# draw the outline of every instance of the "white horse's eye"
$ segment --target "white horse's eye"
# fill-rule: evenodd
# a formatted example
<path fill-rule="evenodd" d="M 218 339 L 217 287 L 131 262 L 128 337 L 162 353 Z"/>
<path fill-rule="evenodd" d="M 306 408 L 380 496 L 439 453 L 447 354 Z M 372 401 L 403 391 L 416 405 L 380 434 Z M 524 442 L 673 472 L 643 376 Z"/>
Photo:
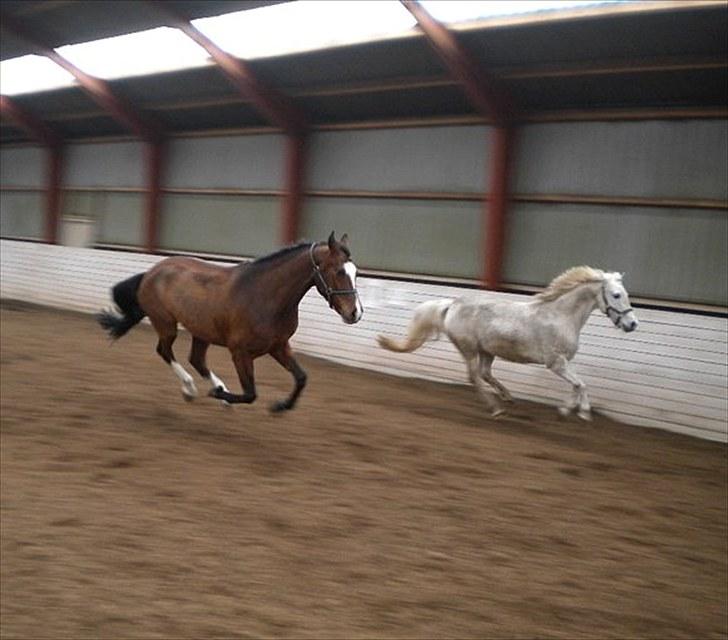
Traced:
<path fill-rule="evenodd" d="M 613 296 L 615 299 L 619 299 L 621 296 L 621 294 L 619 293 L 614 293 Z"/>

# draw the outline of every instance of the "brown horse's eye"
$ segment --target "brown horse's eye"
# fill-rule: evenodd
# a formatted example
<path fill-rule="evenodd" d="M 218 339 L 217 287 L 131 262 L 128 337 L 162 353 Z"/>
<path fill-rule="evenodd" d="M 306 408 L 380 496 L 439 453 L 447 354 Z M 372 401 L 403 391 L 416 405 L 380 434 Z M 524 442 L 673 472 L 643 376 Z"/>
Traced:
<path fill-rule="evenodd" d="M 344 269 L 340 269 L 337 271 L 337 275 L 343 277 L 345 274 L 346 273 Z"/>

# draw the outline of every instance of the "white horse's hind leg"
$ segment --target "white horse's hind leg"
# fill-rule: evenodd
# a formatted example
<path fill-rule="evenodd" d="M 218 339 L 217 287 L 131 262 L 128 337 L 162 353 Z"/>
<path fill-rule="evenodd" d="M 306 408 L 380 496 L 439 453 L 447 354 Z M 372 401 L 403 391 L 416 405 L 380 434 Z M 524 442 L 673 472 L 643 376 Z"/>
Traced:
<path fill-rule="evenodd" d="M 503 408 L 499 405 L 494 397 L 487 388 L 481 377 L 480 372 L 479 358 L 477 355 L 469 357 L 463 354 L 466 359 L 466 363 L 468 368 L 469 378 L 479 395 L 486 403 L 491 410 L 493 417 L 497 417 L 505 412 Z"/>
<path fill-rule="evenodd" d="M 514 402 L 513 398 L 505 386 L 492 375 L 491 369 L 494 359 L 494 355 L 484 352 L 480 352 L 480 374 L 482 379 L 489 383 L 498 393 L 501 399 L 510 403 Z"/>
<path fill-rule="evenodd" d="M 566 416 L 571 411 L 578 406 L 578 416 L 585 420 L 591 420 L 591 409 L 586 390 L 586 386 L 583 382 L 574 372 L 569 363 L 564 356 L 559 356 L 548 368 L 555 374 L 570 383 L 573 388 L 573 393 L 571 402 L 559 408 L 559 412 Z"/>

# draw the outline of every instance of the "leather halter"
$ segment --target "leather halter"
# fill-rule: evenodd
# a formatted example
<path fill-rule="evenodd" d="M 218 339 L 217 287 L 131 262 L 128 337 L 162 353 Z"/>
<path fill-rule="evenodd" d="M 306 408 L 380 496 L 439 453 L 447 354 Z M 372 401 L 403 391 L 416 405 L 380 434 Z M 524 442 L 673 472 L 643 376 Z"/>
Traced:
<path fill-rule="evenodd" d="M 313 276 L 315 280 L 317 280 L 323 290 L 329 306 L 333 308 L 333 302 L 332 298 L 338 295 L 354 295 L 358 297 L 358 293 L 356 288 L 348 289 L 332 289 L 326 282 L 321 271 L 319 266 L 315 261 L 314 254 L 314 250 L 318 243 L 312 243 L 309 253 L 313 269 Z"/>
<path fill-rule="evenodd" d="M 604 312 L 607 316 L 612 321 L 614 325 L 618 327 L 620 326 L 622 317 L 628 313 L 633 311 L 633 307 L 628 307 L 623 310 L 619 310 L 609 304 L 606 294 L 605 289 L 605 285 L 603 285 L 601 289 L 602 297 L 605 307 Z M 616 315 L 616 319 L 611 316 L 610 312 L 614 312 Z"/>

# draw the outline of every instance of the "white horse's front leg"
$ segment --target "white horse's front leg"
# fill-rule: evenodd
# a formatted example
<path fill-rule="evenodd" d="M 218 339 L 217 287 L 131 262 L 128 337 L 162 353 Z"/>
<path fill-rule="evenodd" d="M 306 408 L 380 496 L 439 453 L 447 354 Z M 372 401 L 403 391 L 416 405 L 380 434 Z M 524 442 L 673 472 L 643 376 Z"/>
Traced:
<path fill-rule="evenodd" d="M 554 362 L 547 366 L 553 373 L 570 383 L 573 388 L 572 402 L 559 408 L 559 412 L 566 415 L 577 406 L 579 407 L 578 416 L 585 420 L 591 420 L 591 409 L 584 382 L 577 376 L 570 365 L 569 361 L 563 356 L 558 356 Z"/>

